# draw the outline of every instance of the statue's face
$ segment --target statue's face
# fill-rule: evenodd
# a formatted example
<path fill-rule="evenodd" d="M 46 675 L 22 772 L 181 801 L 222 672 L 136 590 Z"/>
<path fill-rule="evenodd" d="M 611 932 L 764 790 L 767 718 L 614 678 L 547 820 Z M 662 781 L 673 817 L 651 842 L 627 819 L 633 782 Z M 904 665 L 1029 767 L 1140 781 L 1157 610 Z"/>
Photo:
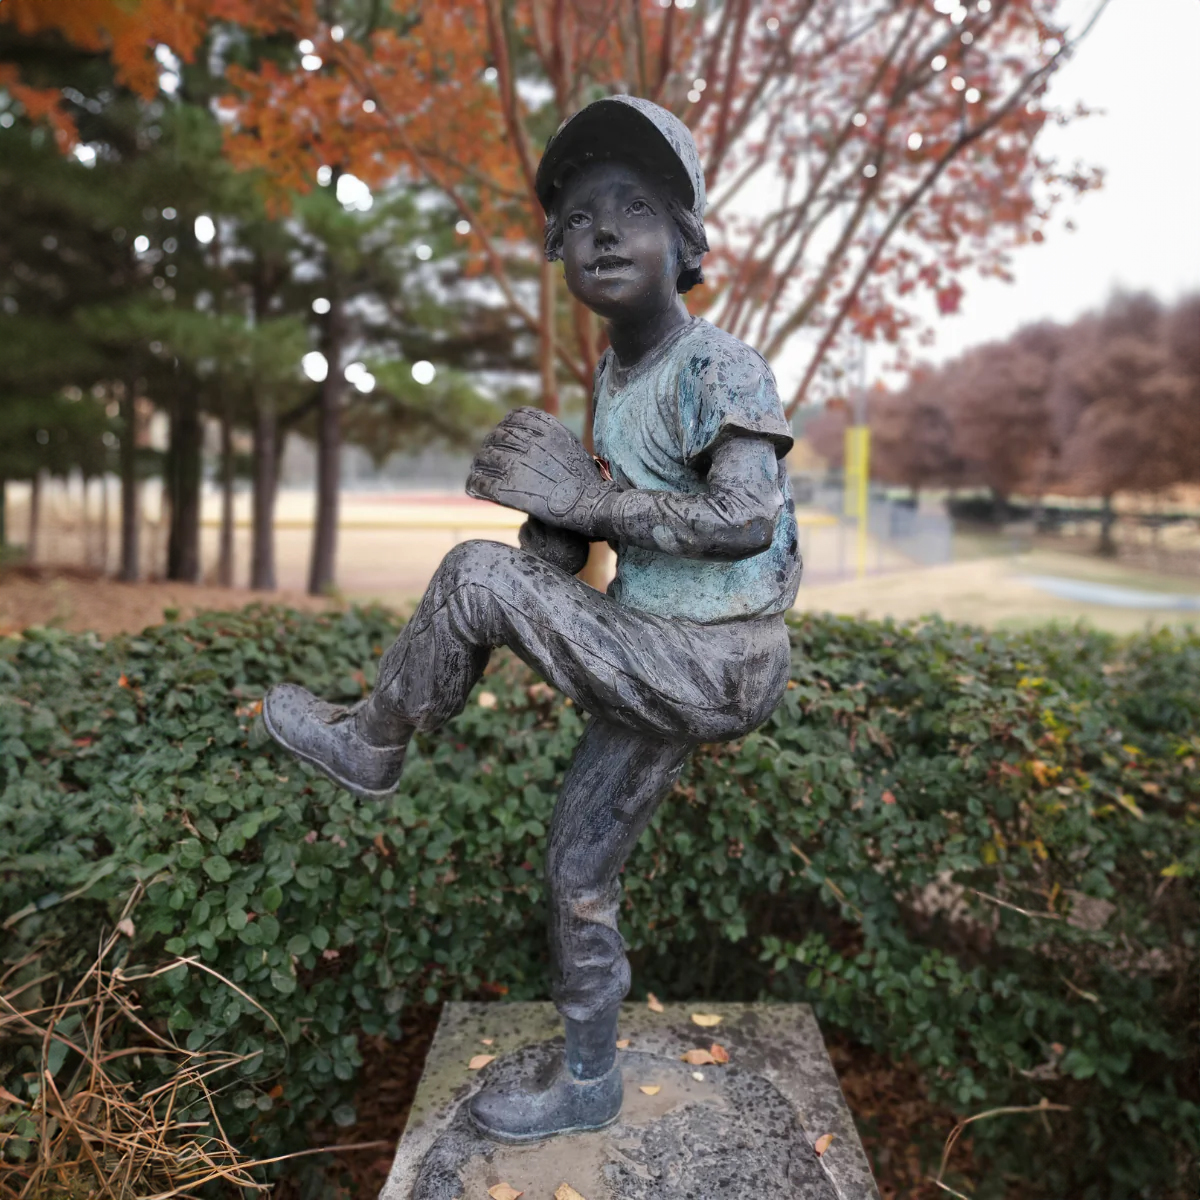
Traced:
<path fill-rule="evenodd" d="M 590 165 L 568 179 L 560 203 L 559 214 L 563 235 L 562 255 L 568 288 L 583 304 L 609 320 L 619 321 L 663 311 L 675 302 L 681 238 L 663 196 L 632 167 L 618 162 L 601 162 Z"/>

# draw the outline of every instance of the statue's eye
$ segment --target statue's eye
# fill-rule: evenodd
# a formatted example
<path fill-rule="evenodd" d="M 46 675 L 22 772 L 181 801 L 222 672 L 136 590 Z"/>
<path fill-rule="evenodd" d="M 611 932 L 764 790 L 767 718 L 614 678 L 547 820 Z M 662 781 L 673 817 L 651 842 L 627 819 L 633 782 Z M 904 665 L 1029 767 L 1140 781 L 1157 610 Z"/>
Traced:
<path fill-rule="evenodd" d="M 584 227 L 588 221 L 587 213 L 579 212 L 572 212 L 567 220 L 567 227 L 571 229 L 576 229 Z"/>
<path fill-rule="evenodd" d="M 647 203 L 643 199 L 639 199 L 632 202 L 628 207 L 627 211 L 632 214 L 636 215 L 649 214 L 653 211 Z"/>

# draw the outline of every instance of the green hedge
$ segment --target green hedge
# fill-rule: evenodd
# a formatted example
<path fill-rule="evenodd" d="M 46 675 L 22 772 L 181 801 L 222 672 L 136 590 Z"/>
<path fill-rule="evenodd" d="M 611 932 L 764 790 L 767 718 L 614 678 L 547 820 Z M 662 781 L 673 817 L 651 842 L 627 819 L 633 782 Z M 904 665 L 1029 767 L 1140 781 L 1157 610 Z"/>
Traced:
<path fill-rule="evenodd" d="M 809 616 L 793 624 L 794 681 L 772 722 L 737 745 L 702 748 L 627 864 L 625 922 L 640 996 L 808 1000 L 824 1024 L 921 1066 L 933 1094 L 965 1114 L 1048 1099 L 1070 1112 L 993 1118 L 973 1126 L 977 1157 L 991 1164 L 975 1195 L 1091 1200 L 1194 1200 L 1200 1132 L 1197 1080 L 1197 878 L 1200 873 L 1200 636 L 1160 633 L 1123 640 L 1074 628 L 997 635 L 936 622 L 905 626 Z M 359 803 L 279 753 L 256 733 L 252 705 L 271 681 L 295 678 L 331 698 L 359 697 L 395 627 L 392 615 L 376 609 L 324 616 L 251 608 L 110 640 L 34 630 L 0 648 L 0 916 L 39 906 L 11 928 L 5 957 L 51 940 L 64 969 L 91 949 L 137 880 L 145 884 L 132 954 L 147 965 L 196 954 L 275 1014 L 284 1036 L 227 986 L 197 970 L 172 970 L 144 998 L 149 1013 L 189 1045 L 263 1052 L 222 1100 L 225 1130 L 261 1155 L 297 1147 L 314 1119 L 352 1123 L 359 1033 L 395 1033 L 406 1002 L 465 996 L 546 997 L 549 984 L 540 868 L 546 822 L 583 718 L 509 656 L 497 656 L 479 702 L 414 752 L 400 792 L 385 802 Z M 19 1092 L 29 1061 L 0 1061 L 0 1084 Z M 56 902 L 91 881 L 81 899 Z"/>

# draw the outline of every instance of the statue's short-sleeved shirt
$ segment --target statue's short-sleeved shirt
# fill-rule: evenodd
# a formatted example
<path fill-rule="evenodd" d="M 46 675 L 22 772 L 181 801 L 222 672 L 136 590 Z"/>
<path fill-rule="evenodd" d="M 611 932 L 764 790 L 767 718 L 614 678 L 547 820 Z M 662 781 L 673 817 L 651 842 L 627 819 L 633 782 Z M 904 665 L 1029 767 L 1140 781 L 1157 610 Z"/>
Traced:
<path fill-rule="evenodd" d="M 783 458 L 794 441 L 769 366 L 753 349 L 702 319 L 693 319 L 630 369 L 622 369 L 609 349 L 597 368 L 594 399 L 594 441 L 597 454 L 608 461 L 615 480 L 625 487 L 693 494 L 704 493 L 713 451 L 733 435 L 768 439 L 777 448 L 779 485 L 784 501 L 769 549 L 738 561 L 681 557 L 632 545 L 617 545 L 617 573 L 609 593 L 621 604 L 661 615 L 709 623 L 786 611 L 795 601 L 801 570 L 794 506 Z"/>

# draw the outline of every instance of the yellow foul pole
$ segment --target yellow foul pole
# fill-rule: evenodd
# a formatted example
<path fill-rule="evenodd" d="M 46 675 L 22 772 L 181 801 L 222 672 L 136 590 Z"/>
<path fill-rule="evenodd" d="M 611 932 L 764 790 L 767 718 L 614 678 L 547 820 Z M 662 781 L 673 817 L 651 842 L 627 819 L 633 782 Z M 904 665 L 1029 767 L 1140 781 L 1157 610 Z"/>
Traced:
<path fill-rule="evenodd" d="M 856 553 L 856 576 L 863 579 L 867 573 L 870 446 L 870 428 L 864 424 L 857 424 L 847 428 L 845 432 L 844 455 L 844 511 L 846 516 L 855 518 L 857 522 Z"/>

